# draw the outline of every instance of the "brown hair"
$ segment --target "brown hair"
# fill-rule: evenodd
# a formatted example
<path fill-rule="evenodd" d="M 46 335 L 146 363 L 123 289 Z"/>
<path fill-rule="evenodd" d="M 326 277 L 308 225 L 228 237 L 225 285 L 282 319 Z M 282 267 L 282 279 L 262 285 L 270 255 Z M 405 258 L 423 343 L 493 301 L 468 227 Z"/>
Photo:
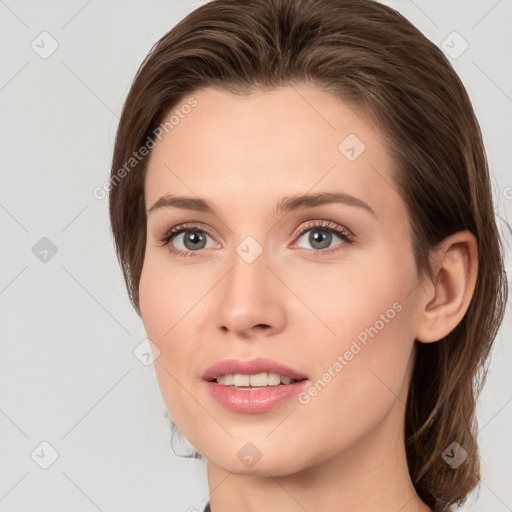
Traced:
<path fill-rule="evenodd" d="M 212 0 L 188 15 L 156 43 L 138 70 L 126 100 L 115 141 L 110 188 L 110 216 L 115 245 L 131 301 L 140 315 L 138 287 L 144 259 L 146 232 L 144 181 L 148 158 L 140 159 L 126 172 L 126 163 L 149 141 L 172 108 L 199 88 L 214 86 L 239 94 L 248 94 L 255 89 L 297 84 L 316 85 L 372 117 L 381 129 L 394 165 L 394 183 L 408 208 L 413 249 L 420 277 L 433 278 L 429 255 L 449 234 L 468 229 L 478 238 L 479 264 L 477 285 L 467 313 L 457 327 L 439 343 L 416 343 L 417 352 L 405 412 L 405 440 L 410 474 L 419 497 L 430 506 L 440 510 L 452 504 L 461 505 L 480 480 L 475 401 L 486 380 L 488 357 L 503 317 L 508 292 L 499 233 L 495 221 L 488 167 L 480 129 L 464 86 L 442 51 L 400 14 L 391 8 L 370 0 Z M 440 456 L 452 442 L 457 442 L 469 453 L 466 461 L 454 470 Z"/>

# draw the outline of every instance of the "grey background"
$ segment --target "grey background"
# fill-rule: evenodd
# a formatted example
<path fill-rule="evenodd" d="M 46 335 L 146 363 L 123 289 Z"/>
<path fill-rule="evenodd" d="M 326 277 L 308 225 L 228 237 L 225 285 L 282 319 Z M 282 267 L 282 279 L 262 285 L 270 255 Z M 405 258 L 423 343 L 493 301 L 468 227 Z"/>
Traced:
<path fill-rule="evenodd" d="M 114 138 L 120 112 L 133 76 L 152 44 L 202 1 L 107 1 L 93 0 L 53 1 L 0 0 L 0 54 L 1 156 L 0 217 L 2 225 L 2 259 L 0 279 L 0 306 L 2 310 L 2 338 L 0 348 L 0 511 L 146 511 L 183 511 L 203 508 L 208 495 L 204 463 L 178 458 L 171 449 L 165 409 L 151 364 L 147 367 L 132 353 L 145 337 L 142 323 L 129 304 L 113 248 L 109 228 L 107 199 L 97 200 L 91 191 L 107 181 Z M 498 216 L 508 220 L 512 206 L 512 180 L 510 146 L 512 131 L 512 0 L 394 1 L 384 2 L 401 11 L 434 42 L 452 53 L 452 62 L 466 85 L 480 121 L 492 171 Z M 478 414 L 484 479 L 479 492 L 474 493 L 463 510 L 503 512 L 512 509 L 512 450 L 511 441 L 512 411 L 510 310 L 492 355 L 489 378 L 480 400 Z M 500 220 L 509 255 L 511 233 L 504 220 Z M 55 39 L 59 47 L 44 59 Z M 59 457 L 46 469 L 40 467 L 51 463 L 54 449 Z"/>

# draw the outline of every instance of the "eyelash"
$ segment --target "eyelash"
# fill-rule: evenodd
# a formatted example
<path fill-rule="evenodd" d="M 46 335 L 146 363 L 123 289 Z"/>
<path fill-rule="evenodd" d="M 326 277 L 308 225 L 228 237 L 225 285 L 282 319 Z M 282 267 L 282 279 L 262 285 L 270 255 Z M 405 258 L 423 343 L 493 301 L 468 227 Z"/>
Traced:
<path fill-rule="evenodd" d="M 294 238 L 298 240 L 306 233 L 314 229 L 325 232 L 333 233 L 343 240 L 343 243 L 329 249 L 306 249 L 298 248 L 302 250 L 312 251 L 319 255 L 336 252 L 338 251 L 341 245 L 354 243 L 355 236 L 347 229 L 338 227 L 338 225 L 326 220 L 321 221 L 312 221 L 305 226 Z M 208 230 L 196 224 L 182 224 L 169 229 L 164 236 L 158 239 L 161 246 L 168 246 L 169 253 L 178 257 L 195 257 L 198 251 L 183 251 L 174 249 L 169 243 L 180 234 L 186 232 L 198 232 L 205 233 L 212 237 Z"/>

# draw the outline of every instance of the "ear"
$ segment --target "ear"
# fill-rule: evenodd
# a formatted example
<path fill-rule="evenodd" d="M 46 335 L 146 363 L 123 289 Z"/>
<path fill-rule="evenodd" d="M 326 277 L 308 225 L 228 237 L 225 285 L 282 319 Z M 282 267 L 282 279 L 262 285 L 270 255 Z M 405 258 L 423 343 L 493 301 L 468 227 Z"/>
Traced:
<path fill-rule="evenodd" d="M 425 281 L 420 303 L 419 320 L 417 326 L 416 339 L 421 342 L 428 343 L 438 341 L 445 337 L 460 323 L 468 308 L 475 290 L 478 272 L 478 247 L 476 238 L 470 231 L 462 231 L 445 238 L 431 256 L 434 277 L 433 282 L 429 279 Z"/>

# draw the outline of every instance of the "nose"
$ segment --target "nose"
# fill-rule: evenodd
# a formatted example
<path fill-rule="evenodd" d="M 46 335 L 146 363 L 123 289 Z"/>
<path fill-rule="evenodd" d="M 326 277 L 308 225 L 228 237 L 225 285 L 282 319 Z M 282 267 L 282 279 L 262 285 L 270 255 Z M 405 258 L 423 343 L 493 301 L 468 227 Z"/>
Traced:
<path fill-rule="evenodd" d="M 216 289 L 215 303 L 217 323 L 221 330 L 232 333 L 238 337 L 248 339 L 253 339 L 259 336 L 270 336 L 284 329 L 286 321 L 283 285 L 269 267 L 265 249 L 262 254 L 250 264 L 236 253 L 233 256 L 231 269 Z"/>

